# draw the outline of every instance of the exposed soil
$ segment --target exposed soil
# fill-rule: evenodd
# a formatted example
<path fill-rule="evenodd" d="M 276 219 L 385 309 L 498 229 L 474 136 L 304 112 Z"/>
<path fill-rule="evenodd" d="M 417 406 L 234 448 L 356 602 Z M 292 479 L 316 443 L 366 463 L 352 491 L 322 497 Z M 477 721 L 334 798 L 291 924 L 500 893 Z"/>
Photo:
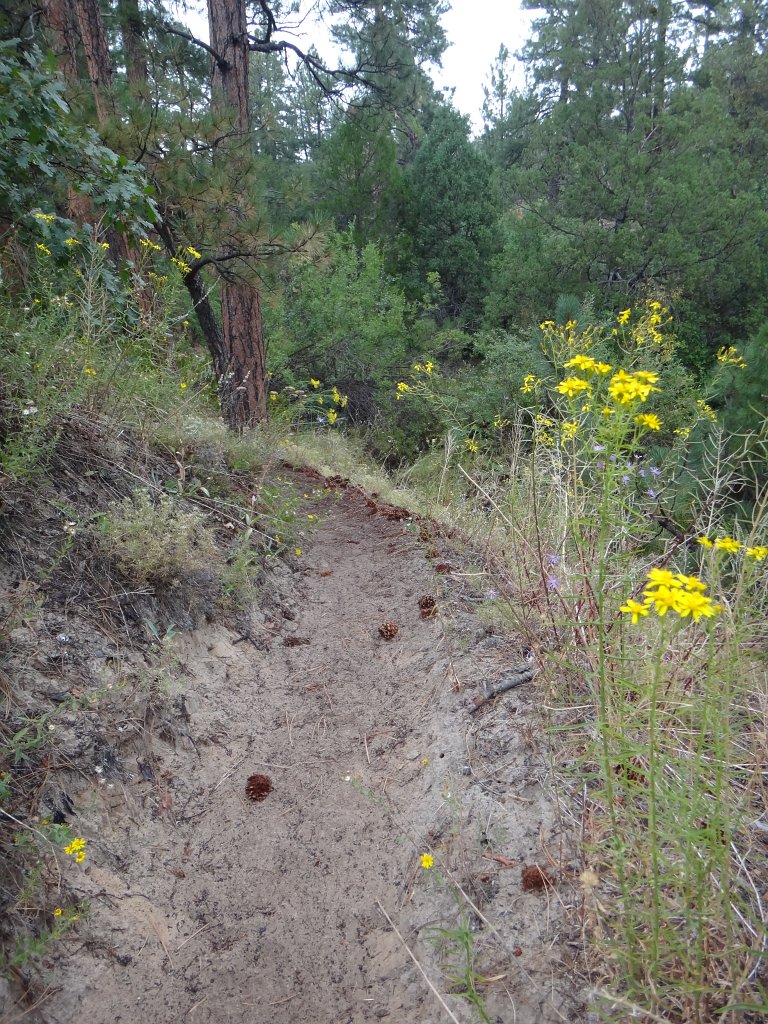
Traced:
<path fill-rule="evenodd" d="M 325 497 L 311 508 L 320 518 L 300 557 L 271 569 L 265 602 L 240 630 L 209 624 L 177 640 L 169 711 L 148 721 L 124 703 L 115 724 L 121 738 L 118 753 L 73 764 L 67 789 L 73 833 L 87 838 L 89 854 L 82 866 L 66 861 L 66 882 L 91 911 L 43 962 L 48 991 L 36 1009 L 8 1008 L 4 1021 L 107 1024 L 145 1020 L 150 1024 L 342 1024 L 373 1021 L 428 1023 L 480 1019 L 465 997 L 467 962 L 459 942 L 446 933 L 464 924 L 488 1020 L 524 1024 L 587 1021 L 578 971 L 578 932 L 571 906 L 579 903 L 577 863 L 549 791 L 538 682 L 525 682 L 472 713 L 474 698 L 525 661 L 514 641 L 489 635 L 473 616 L 458 572 L 435 574 L 412 523 L 372 513 L 361 495 L 350 491 Z M 78 729 L 74 714 L 62 718 L 60 729 Z M 399 627 L 391 640 L 380 635 L 385 622 Z M 420 865 L 425 852 L 435 857 L 431 869 Z"/>

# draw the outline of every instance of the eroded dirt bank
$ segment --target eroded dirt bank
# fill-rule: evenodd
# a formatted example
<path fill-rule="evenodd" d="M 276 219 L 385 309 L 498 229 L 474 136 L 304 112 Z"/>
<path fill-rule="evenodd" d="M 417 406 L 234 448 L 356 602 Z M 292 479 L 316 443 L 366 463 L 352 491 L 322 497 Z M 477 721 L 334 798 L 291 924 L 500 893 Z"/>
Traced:
<path fill-rule="evenodd" d="M 579 898 L 569 879 L 569 840 L 562 836 L 547 783 L 535 682 L 518 688 L 470 716 L 471 698 L 522 660 L 514 643 L 488 636 L 463 603 L 460 582 L 434 574 L 412 527 L 369 515 L 362 497 L 327 497 L 315 509 L 321 521 L 292 569 L 276 567 L 268 611 L 254 613 L 248 629 L 202 628 L 178 643 L 176 718 L 151 727 L 129 716 L 121 723 L 130 753 L 70 794 L 77 813 L 72 826 L 89 841 L 89 857 L 83 866 L 67 865 L 74 891 L 90 903 L 90 916 L 66 943 L 67 955 L 49 959 L 50 997 L 25 1019 L 55 1024 L 73 1021 L 214 1024 L 341 1024 L 376 1021 L 406 1024 L 478 1019 L 466 999 L 467 960 L 460 942 L 445 933 L 462 924 L 470 937 L 471 969 L 492 981 L 477 986 L 490 1020 L 526 1024 L 586 1020 L 567 933 L 574 921 L 562 909 Z M 547 866 L 554 885 L 524 892 L 520 875 L 525 864 Z M 270 777 L 273 789 L 260 803 L 248 800 L 245 783 L 254 772 Z M 437 595 L 439 615 L 422 618 L 417 599 Z M 400 628 L 394 640 L 382 640 L 378 627 L 391 620 Z M 442 1005 L 406 948 L 406 944 L 444 1000 Z M 429 871 L 419 861 L 424 852 L 435 858 Z"/>

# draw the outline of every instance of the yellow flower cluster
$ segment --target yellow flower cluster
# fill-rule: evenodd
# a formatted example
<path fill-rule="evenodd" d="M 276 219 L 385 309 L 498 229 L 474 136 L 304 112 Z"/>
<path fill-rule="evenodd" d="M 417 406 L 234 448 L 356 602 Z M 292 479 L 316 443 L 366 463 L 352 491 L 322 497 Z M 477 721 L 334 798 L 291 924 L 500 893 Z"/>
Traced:
<path fill-rule="evenodd" d="M 745 547 L 736 539 L 728 536 L 715 538 L 714 542 L 710 540 L 707 536 L 702 536 L 698 538 L 698 543 L 703 547 L 724 551 L 731 554 L 736 554 L 743 549 L 746 557 L 752 558 L 756 561 L 763 561 L 768 555 L 768 546 L 758 545 Z"/>
<path fill-rule="evenodd" d="M 524 379 L 523 383 L 520 389 L 521 393 L 526 394 L 534 393 L 535 389 L 542 384 L 542 379 L 537 377 L 533 374 L 528 374 Z"/>
<path fill-rule="evenodd" d="M 144 248 L 150 251 L 154 251 L 161 252 L 162 248 L 159 244 L 155 243 L 148 239 L 142 238 L 140 241 L 140 245 Z"/>
<path fill-rule="evenodd" d="M 34 215 L 35 219 L 45 223 L 51 223 L 57 219 L 54 215 L 41 212 L 36 212 Z"/>
<path fill-rule="evenodd" d="M 73 856 L 76 862 L 80 863 L 86 859 L 86 840 L 82 838 L 74 838 L 64 849 L 64 853 L 70 856 Z"/>
<path fill-rule="evenodd" d="M 171 257 L 171 261 L 182 273 L 186 274 L 191 272 L 191 266 L 184 259 L 180 257 L 175 256 Z"/>
<path fill-rule="evenodd" d="M 49 256 L 51 255 L 51 251 L 47 246 L 42 243 L 37 243 L 36 246 L 37 250 L 41 252 L 44 255 Z"/>
<path fill-rule="evenodd" d="M 423 869 L 428 870 L 432 868 L 434 864 L 434 859 L 432 855 L 428 853 L 423 853 L 420 858 L 420 862 Z"/>
<path fill-rule="evenodd" d="M 570 421 L 564 421 L 561 425 L 562 440 L 567 441 L 573 440 L 577 435 L 579 428 L 579 423 L 575 420 Z"/>
<path fill-rule="evenodd" d="M 631 616 L 633 625 L 637 623 L 641 617 L 647 617 L 653 609 L 662 618 L 671 610 L 682 619 L 690 616 L 694 621 L 715 616 L 722 609 L 705 594 L 707 587 L 698 577 L 688 576 L 663 569 L 652 569 L 647 576 L 648 581 L 643 593 L 643 603 L 628 598 L 625 605 L 621 606 L 620 611 Z"/>
<path fill-rule="evenodd" d="M 661 390 L 654 386 L 658 381 L 658 374 L 647 371 L 637 371 L 630 373 L 620 369 L 611 379 L 608 389 L 610 395 L 618 404 L 625 405 L 635 401 L 646 401 L 651 393 Z"/>
<path fill-rule="evenodd" d="M 635 417 L 635 423 L 648 429 L 654 431 L 660 430 L 662 423 L 656 414 L 641 414 Z"/>
<path fill-rule="evenodd" d="M 463 441 L 465 446 L 470 452 L 475 453 L 479 451 L 479 447 L 476 441 L 472 438 L 468 438 Z"/>
<path fill-rule="evenodd" d="M 583 354 L 578 354 L 563 365 L 567 369 L 574 368 L 583 372 L 605 374 L 612 370 L 612 366 L 606 363 L 598 361 L 591 357 Z"/>
<path fill-rule="evenodd" d="M 720 348 L 717 354 L 717 360 L 724 365 L 732 365 L 745 370 L 747 365 L 742 356 L 734 346 L 729 346 Z"/>
<path fill-rule="evenodd" d="M 550 431 L 555 425 L 552 419 L 542 414 L 536 414 L 535 426 L 536 434 L 535 439 L 537 443 L 547 446 L 554 446 L 554 436 Z"/>
<path fill-rule="evenodd" d="M 574 397 L 585 391 L 589 392 L 591 389 L 589 382 L 577 377 L 569 377 L 558 384 L 555 390 L 564 395 L 570 398 Z"/>
<path fill-rule="evenodd" d="M 434 364 L 431 360 L 427 360 L 424 364 L 416 363 L 413 366 L 414 371 L 418 373 L 422 372 L 428 375 L 431 375 L 434 368 Z"/>
<path fill-rule="evenodd" d="M 700 399 L 695 402 L 700 416 L 714 422 L 717 420 L 716 414 L 709 404 L 703 400 Z"/>

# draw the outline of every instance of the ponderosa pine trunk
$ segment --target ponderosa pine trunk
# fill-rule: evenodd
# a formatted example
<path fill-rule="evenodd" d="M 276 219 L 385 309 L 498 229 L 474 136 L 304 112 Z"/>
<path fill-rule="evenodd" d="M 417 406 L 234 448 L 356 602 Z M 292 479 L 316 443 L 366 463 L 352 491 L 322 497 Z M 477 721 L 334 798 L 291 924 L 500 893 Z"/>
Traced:
<path fill-rule="evenodd" d="M 244 429 L 267 417 L 263 323 L 259 290 L 247 280 L 229 280 L 221 282 L 222 318 L 220 340 L 222 351 L 214 356 L 224 417 L 232 429 Z M 210 44 L 217 57 L 212 60 L 211 90 L 213 110 L 216 115 L 231 120 L 234 131 L 221 147 L 215 159 L 239 161 L 238 150 L 248 151 L 250 124 L 248 79 L 249 52 L 245 0 L 208 0 Z"/>
<path fill-rule="evenodd" d="M 92 90 L 99 125 L 103 126 L 109 115 L 114 112 L 114 106 L 112 88 L 112 67 L 108 44 L 98 0 L 72 0 L 80 31 L 81 39 Z"/>

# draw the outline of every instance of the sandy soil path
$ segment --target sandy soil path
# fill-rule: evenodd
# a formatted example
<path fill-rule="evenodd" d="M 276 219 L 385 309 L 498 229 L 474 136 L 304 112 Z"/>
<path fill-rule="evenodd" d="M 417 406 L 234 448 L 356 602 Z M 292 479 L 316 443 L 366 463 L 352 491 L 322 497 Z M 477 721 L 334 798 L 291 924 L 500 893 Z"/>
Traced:
<path fill-rule="evenodd" d="M 74 797 L 81 816 L 76 826 L 89 840 L 89 859 L 69 880 L 92 907 L 67 957 L 50 964 L 54 994 L 39 1017 L 46 1024 L 87 1021 L 91 1024 L 230 1024 L 347 1024 L 382 1021 L 398 1024 L 480 1019 L 460 993 L 468 962 L 445 932 L 465 923 L 475 972 L 497 980 L 479 987 L 489 1020 L 527 1024 L 585 1020 L 568 959 L 562 907 L 575 897 L 564 875 L 553 875 L 556 888 L 523 892 L 522 865 L 543 863 L 542 843 L 567 860 L 545 780 L 546 766 L 536 747 L 536 684 L 513 691 L 472 717 L 467 708 L 480 686 L 519 659 L 519 650 L 485 634 L 462 602 L 460 588 L 434 575 L 411 527 L 368 515 L 362 498 L 349 494 L 314 507 L 321 521 L 294 568 L 277 566 L 267 610 L 255 613 L 247 637 L 219 626 L 196 631 L 180 647 L 178 720 L 123 721 L 132 754 Z M 254 772 L 270 777 L 273 787 L 266 800 L 251 802 L 245 784 Z M 422 619 L 417 600 L 440 585 L 440 616 Z M 446 1003 L 441 1004 L 384 915 L 385 911 Z M 396 639 L 382 640 L 377 627 L 391 619 L 400 627 Z M 436 860 L 428 872 L 419 862 L 426 851 Z"/>

